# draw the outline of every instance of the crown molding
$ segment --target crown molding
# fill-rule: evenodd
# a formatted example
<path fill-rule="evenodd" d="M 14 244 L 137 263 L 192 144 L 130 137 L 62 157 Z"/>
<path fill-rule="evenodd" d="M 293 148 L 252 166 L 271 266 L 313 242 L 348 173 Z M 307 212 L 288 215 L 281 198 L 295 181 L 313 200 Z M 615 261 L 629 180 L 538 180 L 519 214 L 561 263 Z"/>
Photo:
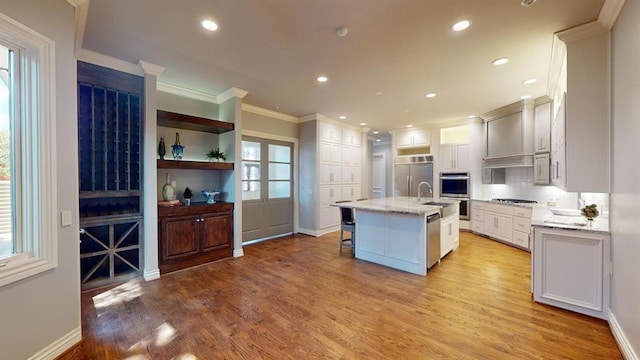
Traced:
<path fill-rule="evenodd" d="M 217 104 L 219 104 L 217 97 L 213 95 L 206 93 L 167 83 L 158 81 L 156 85 L 158 91 L 189 98 L 206 102 Z"/>
<path fill-rule="evenodd" d="M 242 110 L 248 112 L 265 116 L 277 119 L 294 123 L 299 123 L 299 119 L 297 117 L 278 112 L 252 105 L 243 103 L 242 106 Z"/>
<path fill-rule="evenodd" d="M 75 10 L 75 14 L 74 25 L 75 28 L 74 33 L 74 51 L 77 55 L 82 48 L 83 41 L 86 24 L 87 20 L 90 1 L 88 0 L 67 0 L 67 2 L 73 6 Z"/>
<path fill-rule="evenodd" d="M 88 4 L 89 2 L 89 0 L 67 0 L 67 2 L 73 6 L 75 8 L 76 8 L 84 4 Z"/>
<path fill-rule="evenodd" d="M 555 93 L 556 93 L 566 56 L 566 46 L 562 40 L 556 34 L 553 39 L 552 48 L 552 52 L 547 87 L 547 94 L 550 98 L 554 98 Z"/>
<path fill-rule="evenodd" d="M 245 97 L 248 93 L 248 91 L 241 89 L 233 87 L 230 88 L 217 96 L 216 97 L 220 104 L 221 103 L 225 102 L 230 99 L 235 98 L 239 98 L 241 99 Z"/>
<path fill-rule="evenodd" d="M 524 109 L 533 108 L 534 104 L 534 99 L 527 99 L 525 100 L 521 100 L 516 102 L 488 112 L 480 116 L 484 121 L 488 121 L 510 115 L 518 112 Z"/>
<path fill-rule="evenodd" d="M 143 69 L 139 65 L 92 51 L 84 49 L 80 49 L 76 54 L 76 59 L 82 61 L 105 67 L 131 74 L 141 76 L 145 76 Z"/>
<path fill-rule="evenodd" d="M 604 33 L 609 30 L 598 21 L 593 21 L 588 23 L 581 25 L 565 30 L 556 33 L 557 37 L 562 41 L 566 43 L 569 43 L 585 39 Z"/>
<path fill-rule="evenodd" d="M 158 76 L 165 70 L 165 67 L 145 61 L 141 60 L 137 63 L 142 69 L 146 75 L 153 75 L 157 77 Z"/>
<path fill-rule="evenodd" d="M 601 10 L 597 21 L 601 24 L 606 28 L 610 30 L 614 25 L 621 10 L 625 3 L 625 0 L 606 0 Z"/>

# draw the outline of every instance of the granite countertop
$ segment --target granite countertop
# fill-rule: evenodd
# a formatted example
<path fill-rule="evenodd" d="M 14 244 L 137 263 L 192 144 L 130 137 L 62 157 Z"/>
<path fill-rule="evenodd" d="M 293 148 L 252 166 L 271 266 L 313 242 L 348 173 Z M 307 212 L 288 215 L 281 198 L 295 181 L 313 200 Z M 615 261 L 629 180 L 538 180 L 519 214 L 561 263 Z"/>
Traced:
<path fill-rule="evenodd" d="M 588 232 L 601 233 L 610 234 L 608 217 L 601 216 L 596 218 L 591 226 L 587 225 L 588 221 L 583 216 L 561 216 L 553 214 L 546 205 L 534 203 L 507 203 L 495 201 L 491 199 L 471 199 L 474 201 L 479 201 L 510 206 L 528 207 L 532 209 L 532 214 L 531 225 L 550 228 L 577 230 Z"/>
<path fill-rule="evenodd" d="M 382 198 L 333 204 L 330 206 L 351 208 L 355 209 L 405 214 L 409 214 L 421 216 L 427 216 L 433 214 L 438 213 L 441 207 L 436 205 L 420 205 L 423 203 L 430 201 L 445 202 L 454 205 L 458 204 L 460 201 L 450 199 L 444 200 L 428 198 L 423 198 L 418 204 L 416 197 L 390 197 L 386 198 Z"/>

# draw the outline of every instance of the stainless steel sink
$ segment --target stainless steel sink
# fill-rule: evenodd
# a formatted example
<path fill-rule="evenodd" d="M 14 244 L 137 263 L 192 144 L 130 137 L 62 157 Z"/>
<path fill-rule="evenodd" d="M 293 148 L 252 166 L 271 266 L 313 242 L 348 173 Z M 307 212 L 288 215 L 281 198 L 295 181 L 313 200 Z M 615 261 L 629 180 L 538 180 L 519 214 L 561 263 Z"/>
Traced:
<path fill-rule="evenodd" d="M 454 214 L 456 209 L 454 206 L 455 204 L 447 202 L 429 201 L 421 203 L 421 205 L 423 205 L 436 206 L 441 207 L 440 212 L 441 217 L 444 218 Z"/>

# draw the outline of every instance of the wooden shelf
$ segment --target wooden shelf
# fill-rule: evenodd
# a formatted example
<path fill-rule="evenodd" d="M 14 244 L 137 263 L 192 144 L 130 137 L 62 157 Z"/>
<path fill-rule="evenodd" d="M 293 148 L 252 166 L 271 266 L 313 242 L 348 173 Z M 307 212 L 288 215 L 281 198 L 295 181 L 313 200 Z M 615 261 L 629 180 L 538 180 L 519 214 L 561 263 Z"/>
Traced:
<path fill-rule="evenodd" d="M 162 110 L 157 110 L 157 125 L 160 126 L 176 128 L 210 133 L 219 134 L 234 130 L 234 125 L 233 123 L 183 114 L 176 113 Z"/>
<path fill-rule="evenodd" d="M 234 163 L 228 162 L 219 162 L 197 161 L 173 160 L 165 160 L 157 159 L 157 168 L 162 169 L 188 169 L 211 170 L 234 170 Z"/>

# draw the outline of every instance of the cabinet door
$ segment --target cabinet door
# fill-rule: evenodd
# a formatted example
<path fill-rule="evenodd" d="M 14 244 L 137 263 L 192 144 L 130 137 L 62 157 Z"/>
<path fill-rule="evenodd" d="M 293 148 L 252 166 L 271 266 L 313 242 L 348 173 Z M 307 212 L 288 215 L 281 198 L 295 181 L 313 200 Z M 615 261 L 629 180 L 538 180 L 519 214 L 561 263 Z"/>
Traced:
<path fill-rule="evenodd" d="M 396 147 L 399 148 L 412 147 L 413 145 L 413 137 L 411 132 L 405 132 L 403 133 L 399 133 L 396 140 Z"/>
<path fill-rule="evenodd" d="M 534 138 L 535 142 L 534 147 L 536 153 L 547 152 L 551 151 L 551 124 L 552 102 L 547 103 L 536 106 L 534 110 Z"/>
<path fill-rule="evenodd" d="M 161 259 L 164 261 L 195 255 L 199 252 L 199 216 L 182 216 L 163 219 L 161 222 L 161 235 L 164 239 L 161 243 L 163 247 L 161 255 Z"/>
<path fill-rule="evenodd" d="M 484 229 L 484 233 L 489 236 L 498 237 L 498 218 L 496 214 L 485 212 Z"/>
<path fill-rule="evenodd" d="M 200 239 L 201 243 L 201 252 L 203 252 L 231 246 L 233 235 L 233 226 L 232 215 L 229 213 L 217 213 L 215 214 L 203 214 L 200 219 L 201 233 Z"/>
<path fill-rule="evenodd" d="M 413 136 L 413 146 L 417 147 L 424 146 L 429 146 L 430 144 L 430 132 L 422 130 L 416 130 L 412 132 Z"/>
<path fill-rule="evenodd" d="M 549 154 L 540 154 L 534 156 L 534 184 L 539 185 L 548 185 L 550 182 L 550 159 Z"/>
<path fill-rule="evenodd" d="M 455 169 L 455 146 L 452 144 L 445 144 L 440 146 L 441 156 L 441 162 L 440 166 L 442 171 L 450 171 Z"/>
<path fill-rule="evenodd" d="M 512 216 L 502 215 L 498 215 L 498 231 L 497 238 L 510 242 L 512 241 L 513 225 L 513 220 Z"/>
<path fill-rule="evenodd" d="M 457 170 L 468 170 L 468 154 L 469 144 L 455 144 L 454 168 Z"/>

